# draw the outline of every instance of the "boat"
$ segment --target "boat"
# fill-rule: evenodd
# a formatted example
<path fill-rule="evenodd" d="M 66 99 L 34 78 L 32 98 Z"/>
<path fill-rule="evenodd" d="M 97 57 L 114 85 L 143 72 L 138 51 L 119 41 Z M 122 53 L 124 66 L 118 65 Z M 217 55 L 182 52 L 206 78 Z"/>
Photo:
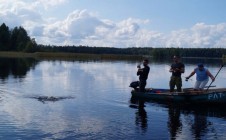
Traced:
<path fill-rule="evenodd" d="M 183 89 L 183 91 L 181 92 L 170 92 L 169 89 L 148 88 L 147 88 L 145 91 L 146 92 L 141 92 L 137 89 L 134 89 L 131 91 L 132 97 L 138 98 L 146 100 L 160 101 L 178 103 L 184 103 L 211 104 L 226 104 L 226 88 L 218 88 L 205 90 L 205 89 L 202 91 L 196 91 L 191 88 Z"/>

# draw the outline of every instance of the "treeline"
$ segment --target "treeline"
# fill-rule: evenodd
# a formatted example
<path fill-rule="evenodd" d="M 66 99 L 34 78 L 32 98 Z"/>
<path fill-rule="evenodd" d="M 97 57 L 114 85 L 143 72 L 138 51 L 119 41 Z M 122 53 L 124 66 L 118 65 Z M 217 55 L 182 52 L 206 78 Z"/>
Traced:
<path fill-rule="evenodd" d="M 143 47 L 139 48 L 135 47 L 127 48 L 119 48 L 105 47 L 101 47 L 77 46 L 60 46 L 48 45 L 36 44 L 35 39 L 29 37 L 26 31 L 23 27 L 15 27 L 15 28 L 11 30 L 3 23 L 0 27 L 0 51 L 12 51 L 33 52 L 64 52 L 77 53 L 98 54 L 117 54 L 124 55 L 122 54 L 129 55 L 144 55 L 151 56 L 155 58 L 168 58 L 174 56 L 172 55 L 177 55 L 183 57 L 202 57 L 217 58 L 221 58 L 225 53 L 226 55 L 226 49 L 224 48 L 169 48 L 161 48 Z"/>
<path fill-rule="evenodd" d="M 172 57 L 173 55 L 177 55 L 183 57 L 198 57 L 215 58 L 222 58 L 223 55 L 226 54 L 226 49 L 224 48 L 153 48 L 151 52 L 151 55 L 156 58 L 167 57 Z"/>
<path fill-rule="evenodd" d="M 117 54 L 134 55 L 150 55 L 150 50 L 151 52 L 152 48 L 122 48 L 104 47 L 97 47 L 81 46 L 53 46 L 47 45 L 49 46 L 43 45 L 38 45 L 41 51 L 48 52 L 62 52 L 79 53 L 83 53 L 100 54 Z"/>
<path fill-rule="evenodd" d="M 31 39 L 28 35 L 26 31 L 23 27 L 16 27 L 11 30 L 10 30 L 8 26 L 4 25 L 6 24 L 4 22 L 0 27 L 0 51 L 17 51 L 30 52 L 34 52 L 38 50 L 38 48 L 34 38 Z"/>
<path fill-rule="evenodd" d="M 167 58 L 171 57 L 175 55 L 183 57 L 198 57 L 217 58 L 222 58 L 223 55 L 226 54 L 226 49 L 222 48 L 151 48 L 145 47 L 147 48 L 116 48 L 102 47 L 98 47 L 78 46 L 52 46 L 38 45 L 40 49 L 41 50 L 47 52 L 64 52 L 83 53 L 102 54 L 117 54 L 124 55 L 122 54 L 129 55 L 142 55 L 151 56 L 155 58 Z"/>

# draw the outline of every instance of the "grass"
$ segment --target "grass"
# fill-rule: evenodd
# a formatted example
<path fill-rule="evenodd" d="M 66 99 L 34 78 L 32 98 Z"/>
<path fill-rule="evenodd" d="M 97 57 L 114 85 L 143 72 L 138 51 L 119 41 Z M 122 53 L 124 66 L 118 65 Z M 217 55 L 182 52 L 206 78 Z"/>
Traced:
<path fill-rule="evenodd" d="M 37 52 L 33 53 L 15 52 L 1 52 L 0 50 L 0 57 L 20 58 L 29 57 L 29 58 L 42 59 L 50 59 L 59 60 L 81 60 L 86 59 L 103 60 L 140 60 L 144 58 L 144 56 L 138 55 L 126 55 L 108 54 L 94 54 L 76 53 L 68 53 L 50 52 Z"/>

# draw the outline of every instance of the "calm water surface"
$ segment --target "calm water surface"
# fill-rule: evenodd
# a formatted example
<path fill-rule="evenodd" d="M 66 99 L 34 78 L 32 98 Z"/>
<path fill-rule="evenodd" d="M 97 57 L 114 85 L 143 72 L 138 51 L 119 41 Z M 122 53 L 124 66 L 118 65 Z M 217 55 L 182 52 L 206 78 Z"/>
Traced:
<path fill-rule="evenodd" d="M 131 82 L 137 80 L 136 71 L 136 65 L 140 62 L 122 61 L 39 61 L 31 59 L 14 59 L 0 58 L 0 65 L 0 139 L 47 139 L 111 139 L 154 139 L 158 140 L 165 139 L 185 139 L 189 140 L 194 139 L 226 139 L 226 107 L 203 107 L 181 106 L 170 104 L 163 104 L 152 102 L 144 102 L 131 98 L 131 88 L 128 87 Z M 150 73 L 147 87 L 168 88 L 168 84 L 170 75 L 169 70 L 171 62 L 165 62 L 161 61 L 157 62 L 152 61 L 150 65 Z M 221 64 L 220 60 L 210 61 L 205 60 L 204 62 L 214 76 L 219 69 Z M 219 87 L 226 87 L 225 83 L 226 79 L 226 70 L 224 67 L 213 84 Z M 183 78 L 188 75 L 192 71 L 196 64 L 195 60 L 190 61 L 184 60 L 186 67 L 186 71 Z M 187 82 L 183 81 L 183 87 L 193 87 L 195 80 L 194 76 Z M 144 107 L 140 106 L 142 104 L 146 105 Z"/>

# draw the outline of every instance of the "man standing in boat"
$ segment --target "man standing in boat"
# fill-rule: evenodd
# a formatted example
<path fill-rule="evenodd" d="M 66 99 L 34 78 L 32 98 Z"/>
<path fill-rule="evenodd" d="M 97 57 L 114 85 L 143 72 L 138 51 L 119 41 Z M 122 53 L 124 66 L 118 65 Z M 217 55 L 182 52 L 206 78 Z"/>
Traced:
<path fill-rule="evenodd" d="M 181 92 L 182 90 L 181 91 L 182 83 L 181 74 L 184 73 L 185 69 L 185 67 L 183 63 L 181 62 L 180 61 L 179 57 L 175 56 L 173 58 L 174 63 L 172 64 L 169 72 L 173 73 L 172 74 L 172 75 L 170 79 L 169 86 L 170 84 L 170 92 L 174 92 L 175 85 L 177 88 L 177 92 Z"/>
<path fill-rule="evenodd" d="M 203 90 L 204 86 L 205 87 L 209 80 L 209 76 L 212 80 L 213 82 L 215 79 L 213 75 L 211 74 L 207 68 L 204 68 L 204 65 L 200 63 L 199 65 L 198 63 L 198 67 L 194 69 L 188 77 L 186 77 L 186 81 L 187 80 L 195 74 L 196 74 L 196 80 L 194 88 L 196 90 Z"/>
<path fill-rule="evenodd" d="M 146 58 L 144 61 L 143 59 L 143 64 L 144 68 L 141 68 L 139 64 L 137 67 L 138 68 L 137 75 L 139 75 L 139 91 L 144 92 L 145 92 L 146 80 L 147 80 L 150 69 L 148 65 L 148 61 Z"/>

